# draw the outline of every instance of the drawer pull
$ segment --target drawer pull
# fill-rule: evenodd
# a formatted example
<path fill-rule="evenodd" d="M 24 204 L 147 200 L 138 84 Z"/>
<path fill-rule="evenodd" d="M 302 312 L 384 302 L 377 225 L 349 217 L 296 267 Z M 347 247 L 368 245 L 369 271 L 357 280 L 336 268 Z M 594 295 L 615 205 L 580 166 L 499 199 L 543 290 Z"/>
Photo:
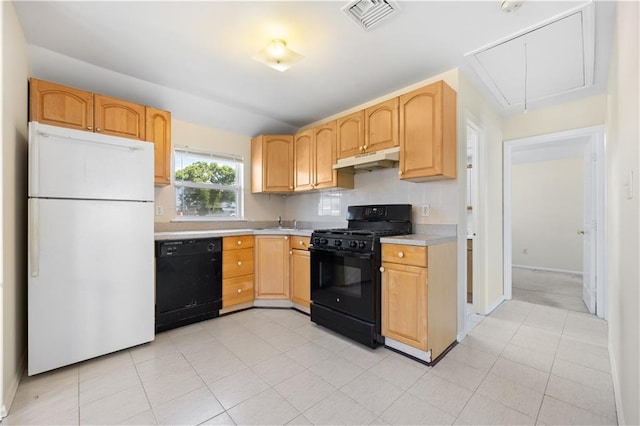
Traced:
<path fill-rule="evenodd" d="M 303 246 L 304 248 L 305 244 L 304 241 L 300 240 L 302 241 L 299 241 L 299 245 Z"/>
<path fill-rule="evenodd" d="M 237 261 L 237 265 L 240 266 L 242 266 L 242 261 Z"/>
<path fill-rule="evenodd" d="M 242 293 L 242 289 L 240 288 L 238 288 L 237 291 L 238 294 Z"/>
<path fill-rule="evenodd" d="M 238 239 L 237 244 L 239 247 L 242 243 L 242 241 L 240 240 L 239 241 Z"/>
<path fill-rule="evenodd" d="M 398 256 L 399 258 L 403 258 L 405 255 L 401 250 L 399 253 L 398 251 Z"/>
<path fill-rule="evenodd" d="M 289 252 L 290 255 L 293 255 L 293 251 L 291 249 Z"/>
<path fill-rule="evenodd" d="M 380 272 L 384 272 L 385 270 L 385 269 L 382 265 L 379 269 Z"/>
<path fill-rule="evenodd" d="M 284 240 L 288 240 L 290 238 L 288 236 L 284 236 Z"/>

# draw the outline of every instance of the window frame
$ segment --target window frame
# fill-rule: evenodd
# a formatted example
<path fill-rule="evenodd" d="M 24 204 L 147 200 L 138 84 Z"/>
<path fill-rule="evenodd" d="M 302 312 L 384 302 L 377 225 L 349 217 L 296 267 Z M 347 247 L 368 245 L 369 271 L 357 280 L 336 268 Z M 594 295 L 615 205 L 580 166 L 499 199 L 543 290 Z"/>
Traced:
<path fill-rule="evenodd" d="M 198 148 L 193 148 L 186 146 L 174 146 L 172 153 L 172 169 L 171 178 L 174 189 L 173 193 L 174 211 L 174 221 L 244 221 L 244 158 L 240 155 L 219 153 Z M 179 216 L 177 208 L 177 195 L 179 188 L 188 188 L 232 191 L 236 191 L 236 216 Z M 199 183 L 181 180 L 176 179 L 176 167 L 178 156 L 186 154 L 201 157 L 205 160 L 208 158 L 210 162 L 224 161 L 225 162 L 231 162 L 236 164 L 236 185 L 225 185 L 217 183 Z"/>

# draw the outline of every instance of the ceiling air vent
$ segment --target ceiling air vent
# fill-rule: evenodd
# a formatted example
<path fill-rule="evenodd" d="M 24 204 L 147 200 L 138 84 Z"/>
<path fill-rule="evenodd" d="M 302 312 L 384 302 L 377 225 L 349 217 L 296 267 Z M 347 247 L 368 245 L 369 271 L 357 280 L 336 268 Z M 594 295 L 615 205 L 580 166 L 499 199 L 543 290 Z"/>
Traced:
<path fill-rule="evenodd" d="M 397 12 L 399 9 L 398 5 L 393 1 L 389 0 L 355 0 L 357 1 L 350 2 L 341 9 L 348 17 L 360 27 L 366 31 L 367 31 L 374 26 L 384 21 Z"/>

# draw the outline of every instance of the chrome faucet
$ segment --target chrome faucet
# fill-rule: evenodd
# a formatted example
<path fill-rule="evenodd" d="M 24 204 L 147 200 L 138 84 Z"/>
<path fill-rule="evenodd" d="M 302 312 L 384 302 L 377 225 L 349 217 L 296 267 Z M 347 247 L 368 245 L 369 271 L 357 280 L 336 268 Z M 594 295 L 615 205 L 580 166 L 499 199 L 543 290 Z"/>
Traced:
<path fill-rule="evenodd" d="M 294 231 L 295 230 L 299 229 L 297 227 L 297 220 L 294 219 L 293 224 Z"/>
<path fill-rule="evenodd" d="M 282 228 L 282 220 L 281 216 L 278 216 L 278 228 Z"/>

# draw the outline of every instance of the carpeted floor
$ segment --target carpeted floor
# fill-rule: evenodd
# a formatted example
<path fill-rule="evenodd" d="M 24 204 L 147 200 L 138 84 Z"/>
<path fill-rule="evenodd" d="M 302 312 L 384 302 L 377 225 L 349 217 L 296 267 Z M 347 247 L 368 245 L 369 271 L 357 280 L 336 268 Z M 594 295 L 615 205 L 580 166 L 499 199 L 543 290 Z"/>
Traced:
<path fill-rule="evenodd" d="M 512 293 L 513 299 L 538 304 L 580 312 L 589 313 L 582 299 L 582 275 L 529 269 L 513 267 L 512 272 Z"/>

